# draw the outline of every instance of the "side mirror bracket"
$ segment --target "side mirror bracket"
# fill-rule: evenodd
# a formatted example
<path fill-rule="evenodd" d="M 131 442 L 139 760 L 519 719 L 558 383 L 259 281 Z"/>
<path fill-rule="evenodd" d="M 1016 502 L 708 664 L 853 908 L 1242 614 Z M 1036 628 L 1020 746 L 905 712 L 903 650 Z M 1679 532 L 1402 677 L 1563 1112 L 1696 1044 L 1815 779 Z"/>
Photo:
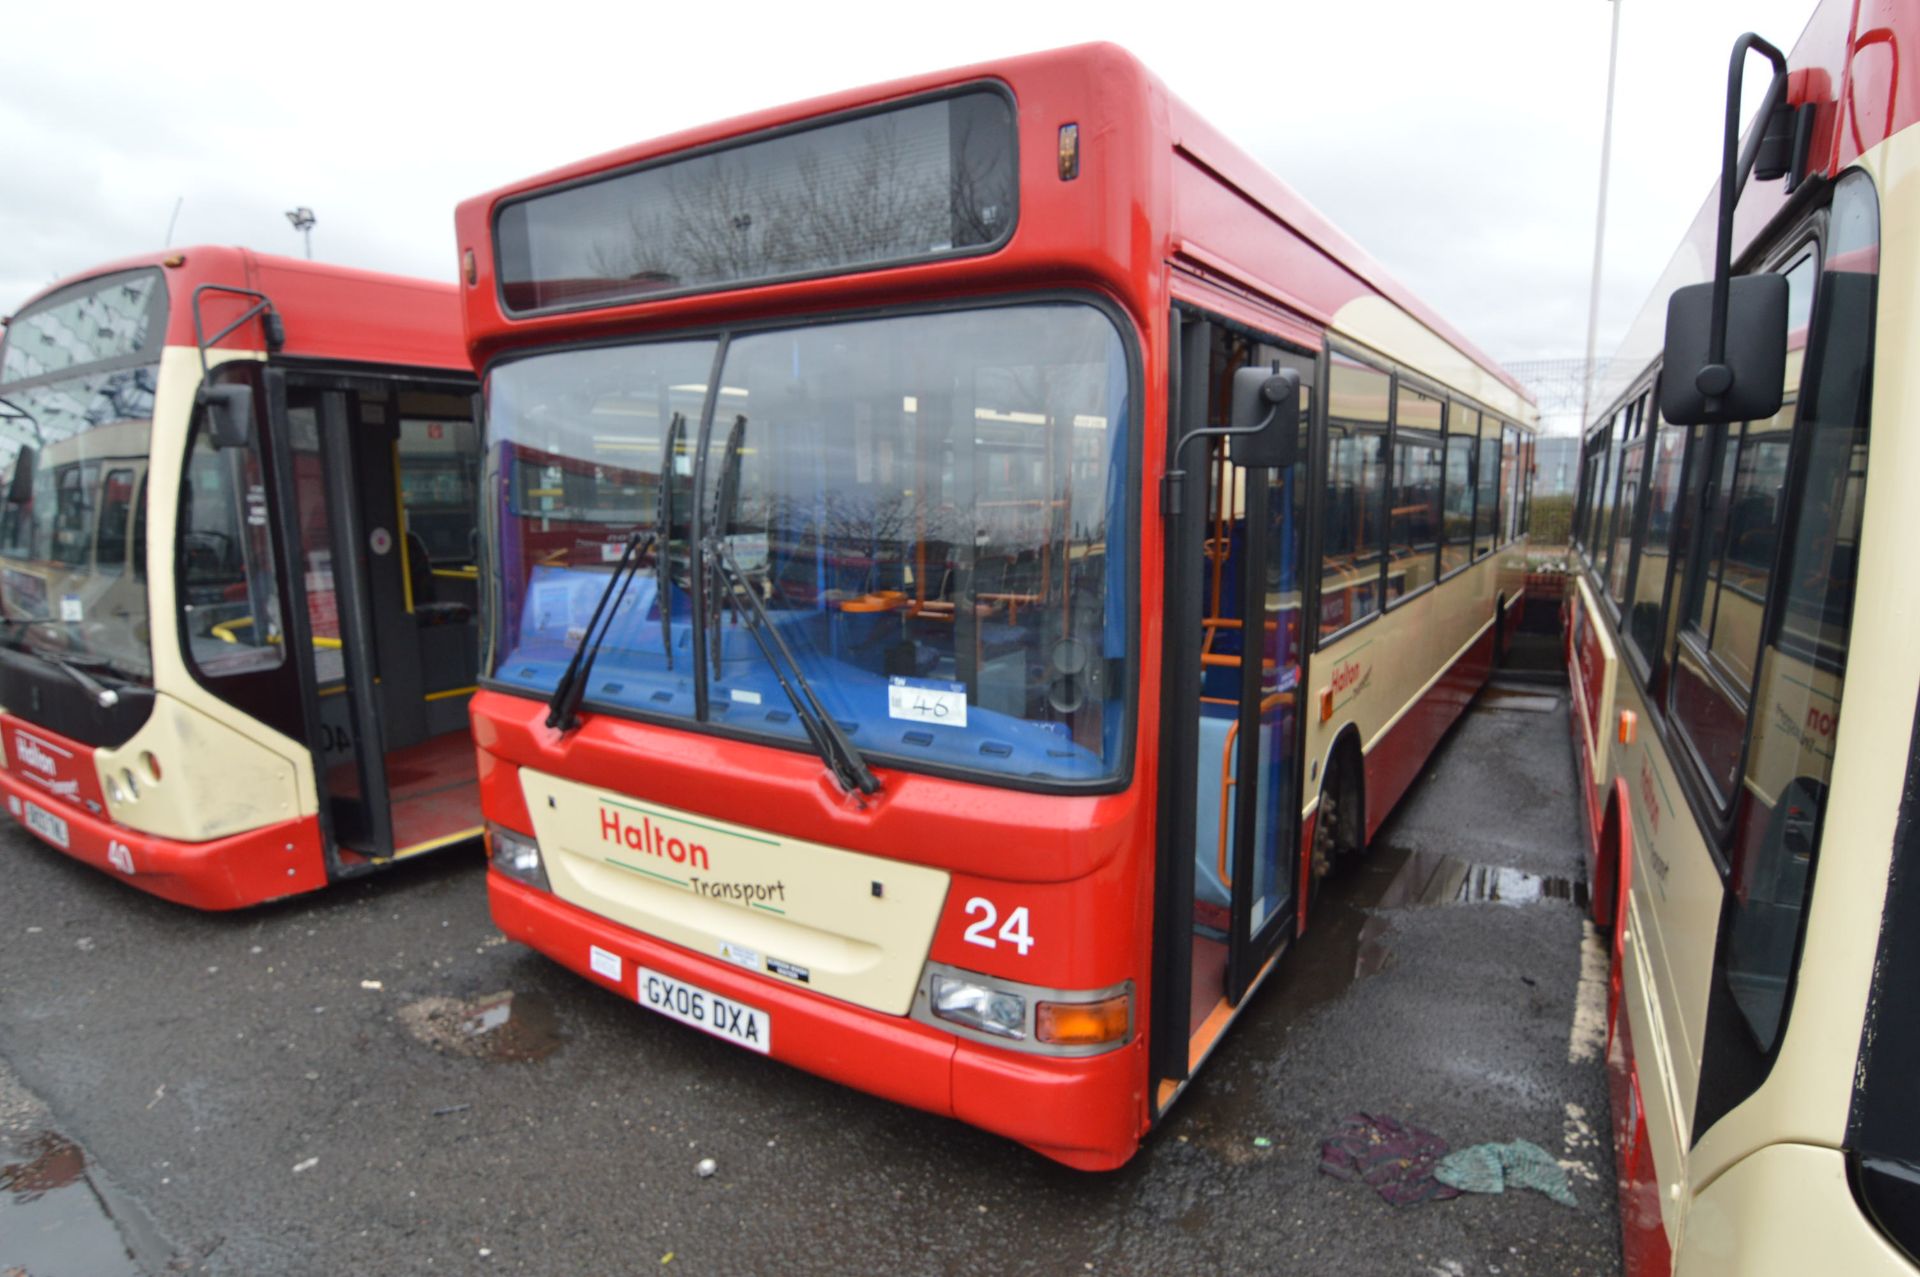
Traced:
<path fill-rule="evenodd" d="M 1231 438 L 1233 463 L 1249 469 L 1284 469 L 1297 463 L 1301 388 L 1301 378 L 1298 370 L 1250 367 L 1236 370 L 1231 390 L 1228 427 L 1200 427 L 1180 436 L 1173 453 L 1174 466 L 1163 476 L 1161 513 L 1174 516 L 1182 512 L 1181 491 L 1186 472 L 1179 464 L 1190 442 L 1201 437 Z"/>

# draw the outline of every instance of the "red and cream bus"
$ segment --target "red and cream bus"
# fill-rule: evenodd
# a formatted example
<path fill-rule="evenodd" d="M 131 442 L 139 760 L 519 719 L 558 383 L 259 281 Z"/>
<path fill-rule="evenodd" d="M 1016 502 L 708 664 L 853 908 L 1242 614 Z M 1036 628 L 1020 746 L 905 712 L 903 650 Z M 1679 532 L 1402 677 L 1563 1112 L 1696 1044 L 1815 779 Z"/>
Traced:
<path fill-rule="evenodd" d="M 480 834 L 476 771 L 465 723 L 478 657 L 476 546 L 478 451 L 472 392 L 452 287 L 213 246 L 118 261 L 47 289 L 8 319 L 0 347 L 0 446 L 9 466 L 0 512 L 0 781 L 10 813 L 45 842 L 156 895 L 201 908 L 234 908 L 310 889 Z"/>
<path fill-rule="evenodd" d="M 508 935 L 665 1015 L 853 1086 L 995 1130 L 1076 1168 L 1124 1163 L 1303 924 L 1316 863 L 1359 848 L 1490 667 L 1517 533 L 1532 409 L 1521 388 L 1118 48 L 1092 45 L 904 81 L 691 131 L 571 166 L 462 204 L 457 219 L 470 353 L 483 379 L 487 646 L 474 711 L 495 920 Z"/>
<path fill-rule="evenodd" d="M 1920 1025 L 1912 995 L 1920 961 L 1920 738 L 1916 738 L 1920 618 L 1904 585 L 1908 472 L 1920 473 L 1907 426 L 1920 404 L 1905 358 L 1920 211 L 1920 96 L 1900 70 L 1920 54 L 1920 12 L 1891 0 L 1823 0 L 1788 58 L 1749 35 L 1735 44 L 1721 180 L 1613 364 L 1630 369 L 1587 430 L 1575 535 L 1580 566 L 1567 604 L 1574 733 L 1591 842 L 1595 921 L 1613 928 L 1609 1055 L 1625 1256 L 1630 1273 L 1913 1273 L 1920 1254 Z M 1736 149 L 1740 82 L 1765 59 L 1773 73 L 1758 123 Z"/>

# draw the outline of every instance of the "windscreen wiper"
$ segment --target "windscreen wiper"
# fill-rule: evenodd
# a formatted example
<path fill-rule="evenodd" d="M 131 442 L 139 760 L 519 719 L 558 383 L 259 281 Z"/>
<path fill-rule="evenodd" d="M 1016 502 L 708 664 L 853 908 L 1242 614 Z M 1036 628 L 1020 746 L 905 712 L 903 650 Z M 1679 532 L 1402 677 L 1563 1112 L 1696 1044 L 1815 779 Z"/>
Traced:
<path fill-rule="evenodd" d="M 658 483 L 655 524 L 662 537 L 662 550 L 656 556 L 655 575 L 666 667 L 670 672 L 673 667 L 671 612 L 672 585 L 670 555 L 673 524 L 673 485 L 676 441 L 684 431 L 684 415 L 676 410 L 671 416 L 663 438 L 663 456 Z"/>
<path fill-rule="evenodd" d="M 87 692 L 100 708 L 110 708 L 118 703 L 119 693 L 91 676 L 78 664 L 50 653 L 35 651 L 34 655 L 63 671 Z"/>
<path fill-rule="evenodd" d="M 835 720 L 827 714 L 801 668 L 765 610 L 764 605 L 735 560 L 730 547 L 717 535 L 706 539 L 706 556 L 726 582 L 731 596 L 745 601 L 739 612 L 779 684 L 799 716 L 809 740 L 845 791 L 870 795 L 878 791 L 879 784 L 861 754 Z"/>
<path fill-rule="evenodd" d="M 612 624 L 642 555 L 655 543 L 656 534 L 635 529 L 628 534 L 623 553 L 598 600 L 580 643 L 549 699 L 546 726 L 565 732 L 577 726 L 577 712 L 599 647 Z M 601 624 L 603 613 L 607 619 Z"/>

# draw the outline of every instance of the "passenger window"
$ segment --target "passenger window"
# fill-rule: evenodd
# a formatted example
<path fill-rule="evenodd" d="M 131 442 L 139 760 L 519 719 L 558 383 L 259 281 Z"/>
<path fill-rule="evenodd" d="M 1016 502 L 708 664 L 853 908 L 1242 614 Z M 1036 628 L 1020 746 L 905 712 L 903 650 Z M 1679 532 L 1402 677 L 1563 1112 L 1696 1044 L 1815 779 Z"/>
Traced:
<path fill-rule="evenodd" d="M 132 469 L 118 468 L 107 473 L 102 490 L 102 508 L 95 560 L 97 571 L 118 574 L 125 569 L 134 492 L 134 479 Z"/>
<path fill-rule="evenodd" d="M 1328 473 L 1324 487 L 1323 552 L 1320 621 L 1322 638 L 1379 612 L 1386 481 L 1386 456 L 1391 380 L 1387 373 L 1336 352 L 1330 365 Z"/>
<path fill-rule="evenodd" d="M 1500 436 L 1500 542 L 1503 546 L 1521 534 L 1521 432 L 1508 425 Z"/>
<path fill-rule="evenodd" d="M 1474 499 L 1474 474 L 1480 418 L 1477 411 L 1454 404 L 1449 413 L 1444 461 L 1443 532 L 1441 571 L 1443 576 L 1465 565 L 1471 557 Z"/>
<path fill-rule="evenodd" d="M 1726 972 L 1729 989 L 1759 1052 L 1770 1051 L 1778 1035 L 1822 823 L 1847 660 L 1849 623 L 1854 603 L 1868 447 L 1868 414 L 1877 260 L 1877 209 L 1871 180 L 1857 173 L 1843 180 L 1835 195 L 1815 314 L 1797 305 L 1789 325 L 1789 381 L 1802 384 L 1797 425 L 1804 453 L 1797 474 L 1785 474 L 1786 428 L 1764 436 L 1758 447 L 1778 446 L 1778 470 L 1772 452 L 1758 455 L 1735 489 L 1793 506 L 1797 517 L 1769 528 L 1763 540 L 1770 549 L 1778 527 L 1792 528 L 1776 584 L 1782 603 L 1760 652 L 1752 747 L 1744 768 L 1743 801 L 1751 806 L 1732 860 L 1728 895 L 1732 914 L 1726 936 Z M 1803 379 L 1793 373 L 1801 351 L 1812 357 Z M 1721 608 L 1730 608 L 1731 588 L 1722 588 Z M 1735 537 L 1729 545 L 1730 565 L 1739 547 Z M 1795 418 L 1790 406 L 1775 422 Z"/>
<path fill-rule="evenodd" d="M 1402 386 L 1397 393 L 1394 441 L 1394 458 L 1389 505 L 1389 534 L 1388 603 L 1434 581 L 1443 473 L 1442 401 Z"/>
<path fill-rule="evenodd" d="M 1475 559 L 1492 552 L 1497 531 L 1501 424 L 1494 417 L 1483 415 L 1478 448 L 1478 461 L 1475 477 L 1476 496 L 1475 509 Z"/>
<path fill-rule="evenodd" d="M 1626 415 L 1625 443 L 1622 450 L 1616 485 L 1613 543 L 1609 559 L 1609 594 L 1616 606 L 1624 607 L 1631 561 L 1631 547 L 1645 453 L 1645 444 L 1642 418 L 1646 402 L 1644 398 L 1634 403 Z"/>
<path fill-rule="evenodd" d="M 1652 468 L 1647 481 L 1647 518 L 1644 538 L 1636 551 L 1631 601 L 1623 602 L 1626 637 L 1643 662 L 1650 663 L 1663 652 L 1661 618 L 1671 558 L 1675 548 L 1675 526 L 1688 430 L 1661 421 L 1652 436 Z"/>

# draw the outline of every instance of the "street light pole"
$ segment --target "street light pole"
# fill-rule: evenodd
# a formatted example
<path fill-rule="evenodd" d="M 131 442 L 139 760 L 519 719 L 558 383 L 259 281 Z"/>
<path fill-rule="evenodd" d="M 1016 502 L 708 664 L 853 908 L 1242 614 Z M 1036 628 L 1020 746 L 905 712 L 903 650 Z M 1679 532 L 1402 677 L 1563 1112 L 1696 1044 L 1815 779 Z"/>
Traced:
<path fill-rule="evenodd" d="M 311 230 L 318 220 L 311 208 L 303 206 L 287 211 L 285 215 L 294 228 L 303 234 L 305 246 L 305 255 L 308 260 L 312 259 L 311 244 Z"/>
<path fill-rule="evenodd" d="M 1620 13 L 1623 0 L 1610 0 L 1613 10 L 1600 167 L 1594 250 L 1580 420 L 1576 434 L 1583 434 L 1588 424 L 1593 389 L 1608 186 L 1612 116 L 1614 99 Z"/>

